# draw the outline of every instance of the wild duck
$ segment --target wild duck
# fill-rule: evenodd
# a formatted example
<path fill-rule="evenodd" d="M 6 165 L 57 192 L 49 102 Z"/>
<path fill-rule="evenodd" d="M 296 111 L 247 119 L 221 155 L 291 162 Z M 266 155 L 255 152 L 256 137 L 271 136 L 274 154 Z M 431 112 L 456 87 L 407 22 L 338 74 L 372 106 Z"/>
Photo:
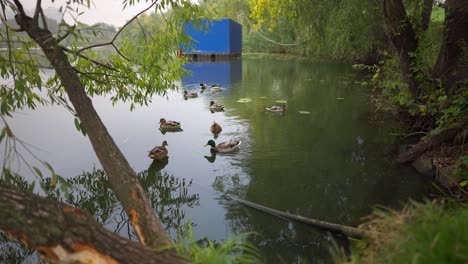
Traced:
<path fill-rule="evenodd" d="M 208 86 L 208 85 L 204 83 L 200 83 L 200 88 L 203 90 L 207 88 Z"/>
<path fill-rule="evenodd" d="M 166 158 L 168 154 L 168 150 L 167 150 L 166 146 L 168 146 L 167 141 L 163 141 L 161 146 L 157 146 L 150 150 L 148 156 L 149 157 L 156 160 L 162 160 Z"/>
<path fill-rule="evenodd" d="M 214 140 L 209 140 L 205 146 L 211 146 L 211 149 L 209 149 L 213 152 L 226 153 L 231 152 L 239 148 L 241 141 L 228 141 L 220 143 L 217 146 Z"/>
<path fill-rule="evenodd" d="M 169 121 L 165 120 L 167 119 L 161 118 L 159 123 L 160 125 L 160 129 L 166 129 L 164 130 L 173 129 L 180 129 L 181 127 L 181 123 L 179 122 L 173 121 Z"/>
<path fill-rule="evenodd" d="M 286 105 L 281 105 L 279 106 L 272 106 L 268 108 L 265 109 L 268 111 L 278 113 L 282 113 L 286 111 Z"/>
<path fill-rule="evenodd" d="M 223 89 L 221 89 L 221 85 L 212 85 L 210 90 L 212 91 L 210 92 L 219 92 Z"/>
<path fill-rule="evenodd" d="M 216 111 L 220 111 L 224 110 L 224 105 L 216 103 L 213 101 L 210 102 L 210 107 L 209 105 L 210 110 Z"/>
<path fill-rule="evenodd" d="M 196 92 L 192 92 L 184 91 L 183 94 L 185 98 L 190 98 L 197 97 L 198 95 L 198 93 Z"/>
<path fill-rule="evenodd" d="M 210 130 L 211 132 L 216 135 L 220 133 L 221 133 L 222 129 L 222 127 L 218 124 L 215 122 L 211 125 Z"/>

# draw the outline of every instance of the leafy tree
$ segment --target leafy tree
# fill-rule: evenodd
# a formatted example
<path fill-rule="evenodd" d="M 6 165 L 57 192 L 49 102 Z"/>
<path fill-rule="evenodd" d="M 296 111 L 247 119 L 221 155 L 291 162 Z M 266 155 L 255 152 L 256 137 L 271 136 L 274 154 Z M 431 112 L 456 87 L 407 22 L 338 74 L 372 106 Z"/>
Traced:
<path fill-rule="evenodd" d="M 58 261 L 72 258 L 85 263 L 85 252 L 97 258 L 118 260 L 129 263 L 128 254 L 122 254 L 118 248 L 125 245 L 125 252 L 134 252 L 132 262 L 142 261 L 147 262 L 156 261 L 178 263 L 184 262 L 171 249 L 155 253 L 147 250 L 141 245 L 153 248 L 169 247 L 171 241 L 152 209 L 146 194 L 138 181 L 135 173 L 116 145 L 95 110 L 89 96 L 110 94 L 113 101 L 130 101 L 133 108 L 135 104 L 146 104 L 154 93 L 164 93 L 165 89 L 177 88 L 175 81 L 181 77 L 183 59 L 176 57 L 174 51 L 181 42 L 187 41 L 180 28 L 184 21 L 197 17 L 197 7 L 189 1 L 149 1 L 148 8 L 121 27 L 110 41 L 82 47 L 79 43 L 88 42 L 78 25 L 68 25 L 62 21 L 57 32 L 50 31 L 43 10 L 41 0 L 37 0 L 33 17 L 27 15 L 20 0 L 0 1 L 4 27 L 0 35 L 7 44 L 7 50 L 0 56 L 0 73 L 3 79 L 12 81 L 1 85 L 0 90 L 1 95 L 0 114 L 4 116 L 24 107 L 34 108 L 38 104 L 58 104 L 67 107 L 76 117 L 75 123 L 80 130 L 89 137 L 95 152 L 107 174 L 111 188 L 122 205 L 137 235 L 140 245 L 132 243 L 107 232 L 82 211 L 49 201 L 21 191 L 5 182 L 9 171 L 4 169 L 0 183 L 0 211 L 11 213 L 6 217 L 17 221 L 2 221 L 0 228 L 17 237 L 22 234 L 21 238 L 47 258 Z M 121 34 L 140 14 L 150 9 L 163 14 L 167 8 L 173 11 L 165 17 L 164 31 L 156 33 L 145 30 L 146 38 L 118 40 Z M 61 10 L 75 13 L 73 5 L 91 5 L 91 1 L 73 0 L 66 3 Z M 110 47 L 115 51 L 103 59 L 93 50 L 98 47 Z M 41 73 L 43 68 L 55 69 L 55 74 L 47 80 Z M 3 129 L 2 138 L 6 135 L 10 139 L 14 139 L 14 132 L 7 126 Z M 6 12 L 14 12 L 15 24 L 7 20 Z M 124 7 L 139 1 L 123 0 Z M 62 44 L 70 36 L 74 41 Z M 68 254 L 58 254 L 63 249 Z M 38 48 L 42 53 L 34 52 Z"/>

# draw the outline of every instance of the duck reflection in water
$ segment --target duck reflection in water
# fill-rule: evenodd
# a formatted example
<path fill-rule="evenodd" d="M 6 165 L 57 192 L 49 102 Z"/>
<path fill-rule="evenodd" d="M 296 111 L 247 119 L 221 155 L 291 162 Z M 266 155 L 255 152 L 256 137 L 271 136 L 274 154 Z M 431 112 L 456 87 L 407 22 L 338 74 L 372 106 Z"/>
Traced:
<path fill-rule="evenodd" d="M 208 162 L 213 163 L 214 163 L 214 162 L 216 159 L 216 152 L 211 152 L 211 156 L 204 156 L 204 157 Z"/>
<path fill-rule="evenodd" d="M 153 161 L 148 169 L 149 172 L 155 173 L 160 171 L 166 167 L 168 163 L 169 159 L 169 158 L 167 155 L 164 159 L 158 160 L 153 160 Z"/>

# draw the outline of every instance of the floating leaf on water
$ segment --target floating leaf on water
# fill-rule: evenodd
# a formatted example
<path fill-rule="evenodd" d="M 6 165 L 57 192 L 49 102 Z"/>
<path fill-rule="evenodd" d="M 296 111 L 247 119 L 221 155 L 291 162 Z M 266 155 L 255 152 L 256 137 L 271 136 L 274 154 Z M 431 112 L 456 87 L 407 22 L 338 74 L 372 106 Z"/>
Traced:
<path fill-rule="evenodd" d="M 252 102 L 252 99 L 250 98 L 240 98 L 237 102 L 241 103 L 245 103 Z"/>
<path fill-rule="evenodd" d="M 274 102 L 282 104 L 286 104 L 288 102 L 285 100 L 277 100 Z"/>
<path fill-rule="evenodd" d="M 340 100 L 344 100 L 344 98 L 342 97 L 338 97 L 335 99 Z"/>
<path fill-rule="evenodd" d="M 264 96 L 262 96 L 258 98 L 262 99 L 266 99 L 268 97 Z"/>
<path fill-rule="evenodd" d="M 311 113 L 308 111 L 298 111 L 298 113 L 305 115 L 307 115 Z"/>

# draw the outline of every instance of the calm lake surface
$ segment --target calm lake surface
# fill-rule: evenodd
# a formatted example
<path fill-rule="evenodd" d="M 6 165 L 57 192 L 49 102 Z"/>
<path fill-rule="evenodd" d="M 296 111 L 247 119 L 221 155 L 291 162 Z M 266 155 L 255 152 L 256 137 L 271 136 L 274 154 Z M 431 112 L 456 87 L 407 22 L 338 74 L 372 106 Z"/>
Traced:
<path fill-rule="evenodd" d="M 179 223 L 193 222 L 196 239 L 206 238 L 218 241 L 236 234 L 253 231 L 257 234 L 248 239 L 258 247 L 268 263 L 313 263 L 330 262 L 329 248 L 335 238 L 328 233 L 254 210 L 225 199 L 223 193 L 229 193 L 259 204 L 307 217 L 348 225 L 358 225 L 376 204 L 396 208 L 409 198 L 419 199 L 427 189 L 428 183 L 410 167 L 401 166 L 392 161 L 395 150 L 390 128 L 369 121 L 368 88 L 353 83 L 355 73 L 350 65 L 306 62 L 297 60 L 244 56 L 241 60 L 210 63 L 197 62 L 186 65 L 194 74 L 183 79 L 181 85 L 184 89 L 200 92 L 199 83 L 220 83 L 224 89 L 221 93 L 213 94 L 208 89 L 197 98 L 184 99 L 181 91 L 171 91 L 165 96 L 155 96 L 151 104 L 130 112 L 128 104 L 122 103 L 112 106 L 107 98 L 93 98 L 93 103 L 114 139 L 137 173 L 141 172 L 149 186 L 155 174 L 175 182 L 185 180 L 184 188 L 168 190 L 170 199 L 160 202 L 160 210 L 175 212 L 166 214 L 163 222 L 170 227 L 172 236 Z M 71 179 L 101 168 L 88 140 L 75 129 L 73 116 L 61 107 L 42 107 L 37 110 L 18 113 L 10 123 L 13 131 L 21 139 L 37 147 L 36 155 L 50 163 L 59 175 Z M 208 147 L 203 147 L 213 136 L 208 129 L 215 120 L 224 129 L 215 141 L 219 143 L 231 139 L 242 140 L 240 150 L 232 154 L 212 156 Z M 134 237 L 130 229 L 122 226 L 122 212 L 115 204 L 105 217 L 99 216 L 106 227 L 123 235 Z M 147 157 L 148 151 L 164 140 L 168 141 L 169 158 L 167 163 L 155 164 Z M 157 128 L 161 117 L 182 122 L 182 132 L 162 133 Z M 265 107 L 274 105 L 276 100 L 287 100 L 286 114 L 273 114 L 265 111 Z M 225 111 L 212 113 L 207 106 L 211 100 L 225 105 Z M 28 174 L 27 170 L 21 166 L 18 171 Z M 180 195 L 190 199 L 176 200 Z M 307 111 L 311 114 L 301 114 L 297 111 Z M 153 188 L 149 192 L 153 194 L 159 192 Z"/>

